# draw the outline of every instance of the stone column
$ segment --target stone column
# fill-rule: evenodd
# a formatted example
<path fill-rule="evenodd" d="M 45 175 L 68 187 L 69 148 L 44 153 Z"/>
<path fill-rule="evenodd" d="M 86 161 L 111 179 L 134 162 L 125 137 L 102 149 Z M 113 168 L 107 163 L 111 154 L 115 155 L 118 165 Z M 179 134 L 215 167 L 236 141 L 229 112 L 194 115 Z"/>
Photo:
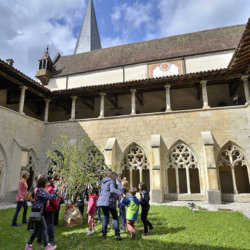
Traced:
<path fill-rule="evenodd" d="M 201 86 L 202 86 L 202 90 L 203 104 L 203 109 L 211 108 L 210 107 L 208 104 L 208 100 L 207 89 L 206 84 L 207 86 L 207 80 L 204 80 L 200 82 Z"/>
<path fill-rule="evenodd" d="M 186 167 L 186 173 L 187 187 L 187 193 L 190 194 L 191 194 L 190 182 L 189 169 L 190 168 Z"/>
<path fill-rule="evenodd" d="M 179 177 L 178 168 L 175 168 L 176 183 L 176 187 L 177 195 L 180 193 L 179 182 Z"/>
<path fill-rule="evenodd" d="M 164 192 L 162 183 L 162 179 L 161 152 L 161 135 L 157 134 L 159 135 L 151 135 L 151 140 L 152 164 L 152 169 L 151 174 L 152 172 L 152 179 L 151 177 L 152 182 L 151 186 L 152 192 L 152 201 L 155 202 L 163 202 L 164 196 Z"/>
<path fill-rule="evenodd" d="M 163 86 L 165 87 L 166 97 L 166 112 L 172 111 L 171 110 L 171 100 L 170 91 L 171 85 L 170 84 Z"/>
<path fill-rule="evenodd" d="M 48 122 L 49 108 L 49 104 L 51 100 L 49 99 L 45 99 L 45 109 L 44 118 L 44 122 Z"/>
<path fill-rule="evenodd" d="M 201 134 L 203 142 L 204 156 L 206 169 L 207 171 L 207 188 L 208 202 L 211 204 L 220 204 L 221 202 L 221 192 L 219 189 L 219 178 L 216 166 L 216 163 L 214 155 L 214 142 L 213 137 L 210 131 L 202 131 Z"/>
<path fill-rule="evenodd" d="M 23 111 L 24 107 L 25 98 L 25 94 L 27 87 L 25 86 L 21 86 L 20 89 L 21 87 L 21 91 L 19 103 L 19 113 L 25 114 L 24 113 Z"/>
<path fill-rule="evenodd" d="M 76 106 L 76 104 L 77 96 L 73 96 L 71 97 L 72 99 L 72 105 L 71 112 L 71 116 L 70 120 L 75 120 Z"/>
<path fill-rule="evenodd" d="M 241 81 L 242 80 L 244 85 L 244 89 L 245 95 L 246 103 L 250 101 L 250 93 L 249 82 L 248 77 L 249 79 L 249 75 L 245 75 L 241 77 Z"/>
<path fill-rule="evenodd" d="M 140 182 L 143 182 L 143 171 L 140 167 L 139 171 L 140 177 Z"/>
<path fill-rule="evenodd" d="M 131 93 L 131 115 L 135 115 L 136 113 L 136 99 L 135 92 L 136 94 L 136 89 L 130 89 Z"/>
<path fill-rule="evenodd" d="M 107 94 L 103 93 L 100 93 L 100 98 L 101 96 L 100 103 L 100 114 L 99 118 L 103 118 L 104 116 L 105 104 L 104 106 L 105 96 Z"/>
<path fill-rule="evenodd" d="M 130 176 L 130 189 L 132 189 L 133 185 L 133 170 L 131 169 L 129 170 Z"/>
<path fill-rule="evenodd" d="M 235 173 L 234 168 L 231 168 L 232 177 L 233 183 L 234 194 L 238 194 L 237 185 L 236 184 Z"/>

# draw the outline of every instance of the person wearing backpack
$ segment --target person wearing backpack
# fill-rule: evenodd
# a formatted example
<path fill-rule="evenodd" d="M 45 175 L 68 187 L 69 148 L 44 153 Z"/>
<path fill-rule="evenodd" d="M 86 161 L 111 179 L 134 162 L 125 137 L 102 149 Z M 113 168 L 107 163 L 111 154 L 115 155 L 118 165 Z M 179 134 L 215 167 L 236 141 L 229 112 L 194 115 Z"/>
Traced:
<path fill-rule="evenodd" d="M 26 245 L 25 250 L 33 250 L 32 245 L 32 244 L 34 240 L 38 235 L 40 230 L 41 230 L 43 243 L 44 243 L 45 250 L 52 250 L 56 249 L 56 246 L 54 246 L 48 243 L 47 236 L 47 227 L 43 212 L 45 207 L 46 201 L 50 200 L 56 197 L 57 195 L 58 189 L 55 190 L 54 193 L 50 194 L 49 193 L 46 189 L 47 184 L 48 186 L 48 181 L 47 177 L 43 176 L 39 178 L 38 179 L 37 188 L 35 194 L 35 200 L 32 206 L 32 212 L 35 213 L 41 213 L 40 220 L 35 222 L 34 229 L 34 231 L 30 237 L 29 241 Z"/>

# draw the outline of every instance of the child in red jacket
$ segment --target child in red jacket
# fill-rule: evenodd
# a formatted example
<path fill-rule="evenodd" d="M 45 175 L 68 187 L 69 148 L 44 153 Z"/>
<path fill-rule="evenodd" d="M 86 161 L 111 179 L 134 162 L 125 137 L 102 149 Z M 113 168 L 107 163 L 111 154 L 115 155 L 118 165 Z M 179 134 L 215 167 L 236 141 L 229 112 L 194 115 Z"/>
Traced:
<path fill-rule="evenodd" d="M 93 234 L 94 232 L 94 216 L 96 213 L 96 204 L 98 197 L 96 194 L 96 193 L 95 189 L 89 189 L 89 197 L 87 213 L 88 215 L 89 233 L 88 231 L 87 236 L 89 236 Z"/>

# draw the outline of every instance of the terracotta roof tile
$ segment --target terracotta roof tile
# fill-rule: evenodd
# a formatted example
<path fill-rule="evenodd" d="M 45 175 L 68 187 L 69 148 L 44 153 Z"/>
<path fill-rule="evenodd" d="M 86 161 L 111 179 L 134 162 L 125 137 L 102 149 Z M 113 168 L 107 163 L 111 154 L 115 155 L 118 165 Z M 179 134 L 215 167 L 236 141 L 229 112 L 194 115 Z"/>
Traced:
<path fill-rule="evenodd" d="M 236 48 L 246 25 L 237 25 L 228 27 L 214 29 L 198 32 L 152 40 L 124 45 L 103 49 L 101 49 L 85 53 L 61 57 L 55 65 L 55 69 L 52 77 L 56 77 L 98 70 L 145 62 L 174 58 L 191 55 L 206 53 L 225 50 L 234 49 Z"/>

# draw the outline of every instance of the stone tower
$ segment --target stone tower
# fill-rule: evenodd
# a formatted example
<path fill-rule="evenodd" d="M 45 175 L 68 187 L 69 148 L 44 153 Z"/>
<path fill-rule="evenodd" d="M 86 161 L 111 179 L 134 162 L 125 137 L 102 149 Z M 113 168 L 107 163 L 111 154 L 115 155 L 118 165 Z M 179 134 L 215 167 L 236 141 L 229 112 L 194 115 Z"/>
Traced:
<path fill-rule="evenodd" d="M 39 68 L 35 76 L 40 80 L 43 85 L 47 85 L 52 72 L 53 66 L 52 60 L 51 59 L 49 55 L 49 51 L 48 46 L 43 56 L 39 60 Z"/>
<path fill-rule="evenodd" d="M 98 28 L 96 18 L 93 2 L 93 0 L 89 0 L 85 15 L 79 35 L 75 49 L 74 54 L 77 54 L 87 52 L 98 49 L 101 49 L 101 45 Z"/>

